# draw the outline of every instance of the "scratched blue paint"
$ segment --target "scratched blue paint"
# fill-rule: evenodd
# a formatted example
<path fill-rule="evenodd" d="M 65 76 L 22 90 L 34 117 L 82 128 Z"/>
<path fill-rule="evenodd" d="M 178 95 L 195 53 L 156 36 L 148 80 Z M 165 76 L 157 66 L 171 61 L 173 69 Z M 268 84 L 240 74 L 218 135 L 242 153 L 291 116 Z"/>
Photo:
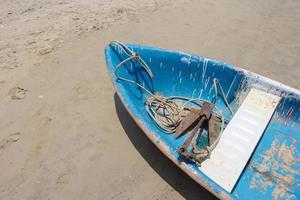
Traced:
<path fill-rule="evenodd" d="M 269 92 L 283 96 L 276 110 L 258 145 L 238 181 L 233 191 L 228 193 L 202 173 L 195 164 L 183 160 L 181 161 L 186 162 L 192 172 L 196 173 L 199 178 L 208 185 L 210 190 L 220 198 L 224 198 L 224 194 L 233 199 L 299 199 L 300 197 L 300 126 L 300 92 L 288 87 L 245 70 L 239 69 L 227 64 L 202 57 L 186 53 L 169 51 L 162 49 L 138 45 L 129 45 L 129 47 L 141 56 L 149 66 L 155 77 L 151 79 L 144 69 L 135 62 L 128 62 L 119 70 L 118 74 L 124 77 L 135 81 L 146 87 L 150 91 L 159 93 L 165 96 L 175 96 L 177 95 L 196 98 L 201 98 L 210 101 L 214 98 L 213 79 L 217 78 L 220 82 L 232 107 L 236 110 L 240 106 L 236 100 L 238 95 L 245 93 L 252 87 L 260 88 Z M 144 105 L 147 95 L 139 88 L 135 85 L 117 80 L 113 73 L 115 66 L 127 56 L 116 46 L 107 46 L 105 50 L 107 66 L 116 88 L 124 104 L 133 116 L 143 122 L 143 126 L 144 130 L 149 130 L 159 141 L 154 141 L 157 145 L 163 143 L 169 148 L 169 154 L 180 160 L 177 149 L 184 141 L 185 136 L 175 140 L 173 135 L 166 134 L 155 125 L 146 112 Z M 230 113 L 220 98 L 218 98 L 217 105 L 222 111 L 227 120 L 231 119 Z"/>

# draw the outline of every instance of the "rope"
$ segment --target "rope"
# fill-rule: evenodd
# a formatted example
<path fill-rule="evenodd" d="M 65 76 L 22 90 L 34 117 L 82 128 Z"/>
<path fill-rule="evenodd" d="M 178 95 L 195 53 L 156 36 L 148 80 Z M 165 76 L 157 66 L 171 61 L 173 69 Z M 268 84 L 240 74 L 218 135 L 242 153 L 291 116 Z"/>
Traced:
<path fill-rule="evenodd" d="M 154 94 L 143 86 L 135 81 L 119 76 L 117 72 L 122 65 L 127 62 L 131 60 L 132 61 L 139 62 L 146 71 L 151 78 L 153 78 L 153 74 L 151 70 L 141 57 L 136 53 L 130 49 L 124 44 L 120 42 L 116 41 L 112 41 L 109 45 L 115 45 L 121 49 L 128 57 L 119 63 L 115 68 L 114 73 L 118 80 L 122 80 L 129 83 L 134 84 L 142 89 L 149 95 L 146 100 L 145 104 L 145 108 L 147 112 L 156 125 L 161 128 L 165 132 L 171 134 L 177 131 L 176 129 L 189 110 L 188 104 L 192 104 L 201 108 L 204 101 L 204 99 L 189 98 L 181 96 L 175 96 L 165 97 L 159 94 Z M 218 87 L 220 88 L 222 97 L 231 114 L 234 115 L 227 100 L 222 87 L 218 80 L 215 77 L 214 81 L 214 86 L 215 94 L 213 104 L 214 104 L 213 115 L 221 119 L 220 133 L 214 143 L 204 149 L 199 149 L 196 144 L 192 143 L 194 151 L 200 159 L 204 159 L 208 157 L 217 144 L 219 140 L 224 129 L 225 120 L 221 110 L 215 105 L 218 94 Z"/>
<path fill-rule="evenodd" d="M 228 102 L 223 89 L 219 81 L 217 80 L 219 79 L 214 78 L 213 82 L 214 82 L 215 97 L 214 98 L 213 104 L 217 103 L 216 102 L 216 101 L 218 94 L 218 86 L 219 86 L 223 100 L 224 101 L 232 116 L 233 116 L 234 113 L 233 112 Z"/>
<path fill-rule="evenodd" d="M 118 75 L 117 72 L 122 65 L 130 60 L 136 61 L 140 63 L 141 65 L 146 71 L 151 78 L 153 78 L 153 74 L 149 67 L 148 66 L 139 55 L 134 52 L 125 45 L 123 43 L 115 41 L 111 41 L 113 42 L 110 42 L 110 45 L 114 44 L 123 50 L 123 51 L 128 57 L 119 63 L 116 67 L 114 71 L 114 73 L 117 78 L 117 79 L 134 84 L 141 88 L 145 91 L 150 95 L 153 95 L 150 91 L 143 86 L 136 82 L 135 81 L 124 78 Z"/>

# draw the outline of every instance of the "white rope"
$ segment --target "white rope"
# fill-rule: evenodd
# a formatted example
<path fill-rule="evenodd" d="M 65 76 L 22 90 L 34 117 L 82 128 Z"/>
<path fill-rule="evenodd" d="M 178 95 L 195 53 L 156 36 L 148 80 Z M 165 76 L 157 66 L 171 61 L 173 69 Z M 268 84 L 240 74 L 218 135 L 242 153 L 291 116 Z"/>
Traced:
<path fill-rule="evenodd" d="M 223 89 L 221 85 L 218 80 L 219 79 L 214 78 L 213 83 L 214 81 L 214 85 L 215 95 L 213 103 L 215 104 L 216 102 L 217 97 L 218 93 L 218 86 L 219 86 L 223 100 L 224 101 L 232 116 L 233 116 L 234 113 L 233 112 L 228 102 Z"/>

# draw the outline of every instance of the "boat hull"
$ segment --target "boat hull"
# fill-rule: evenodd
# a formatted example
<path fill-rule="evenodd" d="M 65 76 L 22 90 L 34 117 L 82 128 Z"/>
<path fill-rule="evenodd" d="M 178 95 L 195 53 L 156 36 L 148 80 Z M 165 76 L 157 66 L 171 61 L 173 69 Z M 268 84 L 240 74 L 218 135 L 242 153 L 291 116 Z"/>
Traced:
<path fill-rule="evenodd" d="M 166 96 L 177 95 L 192 97 L 201 97 L 208 100 L 212 100 L 212 95 L 209 91 L 203 92 L 204 89 L 209 90 L 211 83 L 208 78 L 217 75 L 223 84 L 231 104 L 236 111 L 239 107 L 239 101 L 243 101 L 243 94 L 253 87 L 283 97 L 275 112 L 269 124 L 232 192 L 230 193 L 226 191 L 199 170 L 198 166 L 193 163 L 187 162 L 180 160 L 177 151 L 178 146 L 183 142 L 184 138 L 180 139 L 176 141 L 172 135 L 166 134 L 162 131 L 151 121 L 144 108 L 145 96 L 141 90 L 134 85 L 128 86 L 128 84 L 117 80 L 117 78 L 113 73 L 115 67 L 124 58 L 120 50 L 112 46 L 107 46 L 105 50 L 107 66 L 108 70 L 116 91 L 126 109 L 132 118 L 150 140 L 171 160 L 180 168 L 198 183 L 219 198 L 224 199 L 236 199 L 240 198 L 247 199 L 259 198 L 274 199 L 295 199 L 299 198 L 300 152 L 300 124 L 299 120 L 300 116 L 300 95 L 299 91 L 272 80 L 248 71 L 223 63 L 191 54 L 138 45 L 128 45 L 142 57 L 153 71 L 154 77 L 159 76 L 153 82 L 148 78 L 140 78 L 147 76 L 145 72 L 135 73 L 136 67 L 129 64 L 121 74 L 128 77 L 145 84 L 148 89 L 162 94 Z M 230 120 L 230 115 L 223 102 L 218 102 L 220 107 L 224 112 L 225 117 Z M 173 76 L 177 79 L 172 80 Z"/>

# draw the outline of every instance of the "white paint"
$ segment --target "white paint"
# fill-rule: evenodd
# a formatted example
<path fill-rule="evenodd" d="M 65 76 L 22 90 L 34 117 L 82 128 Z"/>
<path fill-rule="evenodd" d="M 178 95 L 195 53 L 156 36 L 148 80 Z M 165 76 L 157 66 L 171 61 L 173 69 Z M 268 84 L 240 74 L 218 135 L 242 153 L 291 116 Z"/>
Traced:
<path fill-rule="evenodd" d="M 203 162 L 200 168 L 200 170 L 215 182 L 229 192 L 231 192 L 250 157 L 269 122 L 272 116 L 274 111 L 280 100 L 279 96 L 267 93 L 263 91 L 252 88 L 244 101 L 226 128 L 223 133 L 221 139 L 212 153 L 210 158 Z"/>
<path fill-rule="evenodd" d="M 212 77 L 208 77 L 205 82 L 205 86 L 204 88 L 206 91 L 209 81 L 210 83 L 210 78 Z"/>
<path fill-rule="evenodd" d="M 231 90 L 234 82 L 235 82 L 237 75 L 236 73 L 233 80 L 234 81 L 232 81 L 230 86 L 226 94 L 226 98 L 228 98 L 229 93 Z"/>
<path fill-rule="evenodd" d="M 199 95 L 199 99 L 201 99 L 203 91 L 203 90 L 202 88 Z"/>
<path fill-rule="evenodd" d="M 206 73 L 207 67 L 208 59 L 205 58 L 203 62 L 202 69 L 202 84 L 204 82 L 204 78 Z"/>
<path fill-rule="evenodd" d="M 214 88 L 214 85 L 212 85 L 209 91 L 209 97 L 211 93 Z"/>
<path fill-rule="evenodd" d="M 189 65 L 191 61 L 190 58 L 191 57 L 182 57 L 181 60 L 181 62 Z"/>

